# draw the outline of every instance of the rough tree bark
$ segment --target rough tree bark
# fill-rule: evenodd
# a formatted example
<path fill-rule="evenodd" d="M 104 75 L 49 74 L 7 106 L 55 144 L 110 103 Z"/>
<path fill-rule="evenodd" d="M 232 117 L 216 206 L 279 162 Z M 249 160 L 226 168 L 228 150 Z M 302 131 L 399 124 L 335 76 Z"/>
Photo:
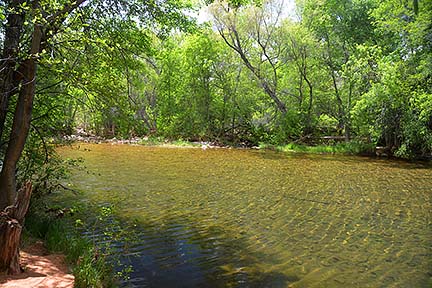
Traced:
<path fill-rule="evenodd" d="M 16 81 L 14 81 L 14 76 L 19 49 L 19 44 L 21 37 L 25 14 L 20 11 L 19 7 L 25 0 L 11 0 L 7 2 L 7 7 L 12 11 L 17 11 L 14 13 L 10 13 L 7 18 L 7 24 L 5 27 L 5 36 L 3 46 L 4 46 L 2 56 L 0 68 L 0 145 L 2 137 L 10 97 L 17 89 Z"/>
<path fill-rule="evenodd" d="M 21 268 L 19 264 L 19 246 L 22 229 L 25 215 L 28 209 L 30 201 L 32 189 L 32 183 L 28 182 L 18 191 L 18 196 L 14 205 L 6 207 L 3 211 L 0 212 L 0 271 L 6 271 L 10 274 L 17 274 L 21 272 Z"/>
<path fill-rule="evenodd" d="M 27 183 L 18 193 L 16 187 L 16 170 L 18 161 L 23 151 L 30 128 L 35 91 L 37 66 L 38 62 L 37 56 L 49 38 L 58 33 L 69 13 L 78 7 L 87 0 L 69 1 L 61 8 L 44 19 L 44 30 L 38 22 L 37 16 L 34 19 L 34 28 L 31 38 L 30 48 L 26 57 L 21 56 L 18 62 L 18 48 L 24 40 L 21 34 L 24 17 L 19 7 L 26 0 L 9 0 L 4 2 L 10 7 L 15 7 L 19 9 L 7 9 L 7 23 L 5 27 L 5 39 L 3 43 L 3 55 L 6 55 L 0 74 L 0 122 L 0 132 L 4 133 L 4 121 L 8 108 L 8 101 L 11 94 L 19 89 L 19 94 L 14 113 L 14 117 L 3 163 L 3 167 L 0 173 L 0 212 L 0 250 L 0 272 L 7 270 L 10 274 L 19 273 L 19 255 L 18 250 L 23 220 L 28 208 L 31 192 L 31 184 Z M 29 1 L 32 5 L 31 9 L 37 15 L 40 11 L 39 0 Z M 19 80 L 14 79 L 15 71 L 19 71 Z"/>
<path fill-rule="evenodd" d="M 15 174 L 18 161 L 22 153 L 30 128 L 35 88 L 36 69 L 37 63 L 36 56 L 39 51 L 42 36 L 41 27 L 35 23 L 32 38 L 32 44 L 29 58 L 25 60 L 21 63 L 20 71 L 22 71 L 23 77 L 23 81 L 20 88 L 19 96 L 15 111 L 10 139 L 6 152 L 3 165 L 3 168 L 0 174 L 0 195 L 7 200 L 6 206 L 12 205 L 14 203 L 16 196 L 16 183 Z M 0 207 L 1 210 L 5 207 Z"/>
<path fill-rule="evenodd" d="M 17 192 L 15 172 L 17 163 L 22 153 L 29 132 L 35 88 L 35 82 L 37 62 L 35 55 L 39 52 L 42 34 L 40 25 L 35 24 L 32 36 L 32 44 L 29 58 L 23 61 L 20 68 L 23 74 L 23 81 L 21 84 L 18 101 L 14 116 L 11 134 L 3 164 L 3 168 L 0 174 L 0 195 L 2 195 L 2 200 L 6 200 L 8 207 L 1 207 L 0 218 L 0 271 L 6 271 L 10 274 L 17 274 L 21 272 L 19 265 L 19 247 L 23 221 L 29 205 L 32 187 L 30 181 Z"/>

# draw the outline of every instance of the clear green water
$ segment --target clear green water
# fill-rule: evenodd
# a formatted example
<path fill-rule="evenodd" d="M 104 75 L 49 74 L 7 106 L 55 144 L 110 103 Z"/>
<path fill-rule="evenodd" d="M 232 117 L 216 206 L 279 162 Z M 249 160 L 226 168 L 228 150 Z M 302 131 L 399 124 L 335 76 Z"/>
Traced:
<path fill-rule="evenodd" d="M 115 251 L 134 267 L 130 280 L 121 285 L 141 287 L 432 287 L 432 227 L 431 222 L 432 168 L 423 164 L 397 162 L 356 157 L 288 154 L 255 150 L 164 148 L 101 144 L 84 144 L 79 149 L 63 148 L 59 152 L 65 157 L 82 157 L 89 172 L 75 171 L 71 180 L 72 186 L 84 192 L 84 201 L 100 204 L 115 203 L 123 221 L 135 221 L 134 231 L 139 237 L 139 241 L 129 245 L 125 238 Z"/>

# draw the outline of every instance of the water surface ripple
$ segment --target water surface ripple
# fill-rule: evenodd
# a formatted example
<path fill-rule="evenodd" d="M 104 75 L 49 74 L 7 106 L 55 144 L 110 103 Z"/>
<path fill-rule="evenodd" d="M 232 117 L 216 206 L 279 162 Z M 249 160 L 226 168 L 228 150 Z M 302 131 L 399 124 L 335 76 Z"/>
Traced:
<path fill-rule="evenodd" d="M 180 149 L 102 144 L 81 144 L 78 148 L 61 148 L 60 153 L 65 157 L 83 157 L 87 171 L 77 170 L 70 181 L 75 188 L 84 191 L 84 200 L 100 205 L 115 204 L 118 218 L 132 224 L 129 232 L 139 241 L 129 240 L 127 236 L 118 239 L 112 250 L 121 255 L 121 261 L 134 267 L 130 280 L 121 283 L 126 287 L 430 287 L 432 283 L 432 232 L 431 221 L 432 169 L 427 165 L 356 157 L 288 154 L 266 151 L 223 149 Z M 100 229 L 86 232 L 99 241 L 104 241 Z"/>

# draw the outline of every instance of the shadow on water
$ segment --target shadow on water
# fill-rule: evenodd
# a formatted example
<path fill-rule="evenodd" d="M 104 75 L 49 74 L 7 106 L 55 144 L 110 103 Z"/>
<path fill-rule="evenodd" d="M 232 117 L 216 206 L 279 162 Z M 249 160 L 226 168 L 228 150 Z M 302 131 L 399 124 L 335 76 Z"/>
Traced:
<path fill-rule="evenodd" d="M 264 265 L 263 260 L 267 256 L 248 250 L 248 239 L 237 232 L 226 227 L 198 223 L 184 215 L 174 217 L 170 216 L 156 221 L 131 220 L 126 218 L 112 215 L 102 219 L 94 215 L 86 215 L 87 219 L 99 219 L 93 222 L 98 225 L 91 225 L 82 232 L 100 248 L 108 251 L 108 259 L 115 265 L 115 270 L 119 272 L 128 267 L 132 268 L 128 274 L 128 278 L 120 281 L 120 287 L 287 287 L 290 283 L 300 280 L 296 275 L 287 275 L 268 269 L 269 265 Z"/>

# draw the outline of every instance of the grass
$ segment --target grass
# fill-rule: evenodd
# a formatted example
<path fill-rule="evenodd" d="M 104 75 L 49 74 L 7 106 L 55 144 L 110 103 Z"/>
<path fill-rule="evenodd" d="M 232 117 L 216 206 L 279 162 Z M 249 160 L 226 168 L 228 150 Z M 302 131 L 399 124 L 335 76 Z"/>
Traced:
<path fill-rule="evenodd" d="M 139 140 L 138 144 L 148 146 L 155 146 L 164 144 L 165 142 L 164 138 L 160 137 L 145 137 L 140 140 Z"/>
<path fill-rule="evenodd" d="M 37 212 L 32 209 L 26 217 L 25 228 L 23 237 L 24 241 L 32 236 L 43 240 L 48 250 L 52 252 L 60 252 L 66 255 L 67 262 L 72 265 L 75 278 L 75 287 L 93 287 L 97 288 L 106 287 L 114 287 L 113 275 L 112 268 L 106 262 L 103 255 L 99 255 L 96 248 L 90 241 L 82 237 L 62 219 L 57 219 L 43 212 L 37 211 Z"/>
<path fill-rule="evenodd" d="M 183 139 L 173 140 L 169 140 L 162 137 L 145 137 L 138 142 L 138 144 L 146 146 L 162 146 L 167 145 L 181 147 L 199 147 L 202 145 L 201 144 L 184 140 Z"/>
<path fill-rule="evenodd" d="M 260 144 L 259 149 L 268 149 L 285 152 L 299 152 L 317 154 L 350 154 L 354 155 L 359 154 L 367 154 L 373 152 L 374 145 L 356 142 L 349 142 L 347 143 L 339 143 L 332 145 L 325 145 L 309 146 L 298 144 L 292 143 L 286 144 L 288 145 L 277 146 L 266 144 Z"/>
<path fill-rule="evenodd" d="M 291 143 L 284 145 L 275 145 L 263 143 L 259 145 L 259 149 L 266 149 L 284 152 L 296 152 L 316 154 L 348 154 L 352 155 L 367 154 L 373 154 L 375 145 L 371 144 L 353 141 L 351 142 L 336 143 L 331 145 L 322 145 L 310 146 L 301 144 Z M 162 146 L 167 145 L 179 147 L 199 147 L 203 145 L 199 143 L 186 141 L 181 139 L 177 140 L 168 140 L 162 137 L 149 137 L 141 140 L 138 144 L 149 146 Z"/>
<path fill-rule="evenodd" d="M 179 139 L 181 140 L 176 140 L 168 143 L 176 146 L 185 147 L 200 147 L 203 145 L 199 143 L 190 142 L 185 140 Z"/>

